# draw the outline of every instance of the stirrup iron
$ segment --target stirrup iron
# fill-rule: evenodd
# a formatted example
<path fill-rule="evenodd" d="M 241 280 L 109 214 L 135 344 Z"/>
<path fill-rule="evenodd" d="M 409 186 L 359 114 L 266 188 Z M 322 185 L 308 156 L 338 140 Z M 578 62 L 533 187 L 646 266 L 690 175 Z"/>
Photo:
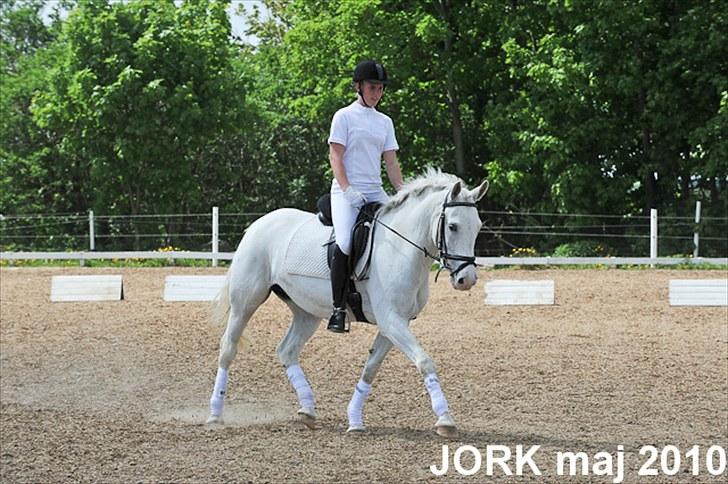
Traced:
<path fill-rule="evenodd" d="M 338 333 L 348 333 L 350 330 L 350 324 L 347 317 L 347 313 L 345 309 L 335 308 L 333 313 L 328 323 L 327 330 Z"/>

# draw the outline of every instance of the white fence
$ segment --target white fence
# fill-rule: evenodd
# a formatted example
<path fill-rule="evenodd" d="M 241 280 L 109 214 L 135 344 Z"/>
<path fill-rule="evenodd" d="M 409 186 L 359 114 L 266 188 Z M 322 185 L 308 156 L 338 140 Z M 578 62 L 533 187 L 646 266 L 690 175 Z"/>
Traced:
<path fill-rule="evenodd" d="M 689 257 L 683 258 L 663 257 L 524 257 L 476 257 L 476 263 L 481 266 L 502 266 L 525 265 L 553 266 L 562 265 L 606 265 L 610 266 L 625 265 L 666 265 L 699 264 L 728 265 L 728 258 L 697 258 Z M 86 260 L 162 259 L 173 260 L 177 259 L 204 260 L 211 260 L 214 267 L 219 260 L 232 260 L 234 252 L 196 252 L 174 251 L 165 252 L 149 251 L 139 252 L 0 252 L 0 260 L 78 260 L 82 262 Z"/>
<path fill-rule="evenodd" d="M 208 230 L 209 251 L 185 251 L 181 250 L 157 251 L 96 251 L 97 229 L 97 220 L 110 220 L 112 216 L 96 217 L 91 210 L 88 215 L 88 250 L 59 252 L 53 251 L 0 251 L 0 260 L 79 260 L 82 265 L 85 260 L 110 259 L 195 259 L 210 260 L 213 267 L 217 266 L 219 260 L 231 260 L 234 252 L 220 252 L 220 213 L 218 207 L 212 207 L 211 213 L 206 216 L 202 214 L 188 214 L 189 217 L 207 218 L 210 224 L 204 223 Z M 487 266 L 510 265 L 577 265 L 581 264 L 624 265 L 636 265 L 717 264 L 724 265 L 728 263 L 728 257 L 704 258 L 699 257 L 699 241 L 698 224 L 700 220 L 700 202 L 696 206 L 694 233 L 682 235 L 681 239 L 691 239 L 693 257 L 658 257 L 658 216 L 656 210 L 652 210 L 648 225 L 637 225 L 638 230 L 644 226 L 642 235 L 632 235 L 631 237 L 649 238 L 649 254 L 641 257 L 478 257 L 478 263 Z M 542 234 L 552 236 L 566 235 L 591 236 L 600 235 L 593 233 L 562 234 L 552 226 L 533 226 L 532 230 L 544 228 L 543 232 L 526 231 L 522 227 L 512 226 L 492 228 L 484 225 L 483 233 L 495 235 L 512 247 L 517 247 L 507 241 L 504 236 L 517 236 L 521 234 Z M 539 214 L 523 213 L 519 216 L 550 215 L 580 217 L 589 215 Z M 143 215 L 138 217 L 183 217 L 186 215 Z M 262 214 L 223 214 L 228 215 L 244 216 L 251 220 Z M 205 238 L 205 231 L 197 233 L 177 235 L 193 235 L 199 238 Z M 233 234 L 223 234 L 240 238 L 242 231 L 235 230 Z M 111 234 L 103 237 L 130 237 L 130 235 Z M 41 226 L 30 223 L 24 227 L 29 230 Z M 137 237 L 159 237 L 159 234 L 142 234 Z M 483 218 L 487 219 L 489 215 L 501 212 L 483 212 Z M 84 216 L 71 216 L 76 224 Z M 16 217 L 25 220 L 32 220 L 36 217 Z M 45 218 L 55 219 L 62 217 L 56 215 Z M 612 227 L 626 227 L 623 225 L 612 225 Z M 676 217 L 666 217 L 669 221 Z M 4 239 L 8 238 L 7 234 L 3 234 Z M 646 221 L 647 217 L 640 217 Z"/>

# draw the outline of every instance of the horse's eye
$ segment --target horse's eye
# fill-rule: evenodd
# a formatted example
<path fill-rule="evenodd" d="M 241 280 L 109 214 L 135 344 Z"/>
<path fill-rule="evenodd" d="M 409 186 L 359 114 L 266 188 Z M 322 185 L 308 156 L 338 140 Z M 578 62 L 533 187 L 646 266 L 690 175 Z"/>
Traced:
<path fill-rule="evenodd" d="M 453 223 L 454 224 L 449 224 L 448 229 L 453 232 L 457 232 L 458 228 L 458 226 L 457 225 Z"/>

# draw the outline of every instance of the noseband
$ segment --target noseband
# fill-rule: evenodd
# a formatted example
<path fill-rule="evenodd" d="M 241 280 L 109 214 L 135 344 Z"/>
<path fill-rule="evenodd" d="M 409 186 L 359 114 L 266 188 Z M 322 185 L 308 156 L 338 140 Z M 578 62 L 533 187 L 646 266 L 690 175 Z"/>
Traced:
<path fill-rule="evenodd" d="M 449 253 L 448 251 L 445 233 L 446 222 L 445 221 L 446 209 L 453 207 L 469 207 L 478 208 L 475 202 L 448 202 L 446 196 L 438 221 L 438 226 L 436 239 L 436 243 L 438 250 L 438 255 L 440 267 L 435 277 L 436 282 L 439 274 L 443 269 L 447 269 L 450 273 L 452 279 L 462 270 L 471 265 L 476 266 L 475 257 Z M 455 270 L 448 261 L 462 262 Z"/>

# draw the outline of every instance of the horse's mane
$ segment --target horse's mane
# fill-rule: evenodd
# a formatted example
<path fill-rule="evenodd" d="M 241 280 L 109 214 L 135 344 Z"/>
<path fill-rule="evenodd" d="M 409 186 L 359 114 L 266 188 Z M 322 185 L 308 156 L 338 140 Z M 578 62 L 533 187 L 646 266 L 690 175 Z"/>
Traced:
<path fill-rule="evenodd" d="M 383 214 L 393 210 L 401 206 L 408 200 L 421 198 L 427 194 L 445 189 L 450 189 L 460 179 L 457 177 L 448 173 L 444 173 L 439 169 L 428 167 L 423 174 L 406 182 L 402 187 L 381 209 L 378 213 Z"/>

